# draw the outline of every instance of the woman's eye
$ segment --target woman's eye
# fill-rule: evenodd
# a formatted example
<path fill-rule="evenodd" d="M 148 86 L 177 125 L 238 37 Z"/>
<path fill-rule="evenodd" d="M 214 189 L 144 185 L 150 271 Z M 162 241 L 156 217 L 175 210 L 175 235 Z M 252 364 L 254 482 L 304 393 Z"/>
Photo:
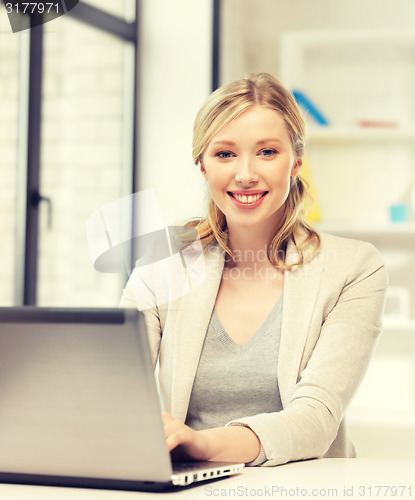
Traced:
<path fill-rule="evenodd" d="M 227 159 L 232 157 L 235 155 L 232 152 L 228 151 L 221 151 L 217 153 L 216 152 L 216 156 L 223 159 Z"/>
<path fill-rule="evenodd" d="M 266 149 L 261 150 L 259 154 L 263 156 L 271 156 L 278 153 L 277 152 L 275 149 L 270 148 L 266 148 Z"/>

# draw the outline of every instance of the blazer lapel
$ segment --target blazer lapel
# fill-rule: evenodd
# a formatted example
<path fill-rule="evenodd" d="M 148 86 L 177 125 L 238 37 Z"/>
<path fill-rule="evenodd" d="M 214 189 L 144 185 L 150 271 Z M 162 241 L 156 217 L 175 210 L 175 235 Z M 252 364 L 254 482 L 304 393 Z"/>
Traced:
<path fill-rule="evenodd" d="M 320 259 L 316 257 L 303 264 L 295 266 L 292 270 L 285 272 L 282 325 L 280 347 L 278 362 L 278 381 L 281 398 L 284 408 L 289 404 L 295 386 L 298 381 L 301 361 L 309 330 L 309 326 L 314 311 L 323 270 Z M 287 249 L 286 264 L 293 264 L 298 258 L 294 245 L 291 240 Z"/>
<path fill-rule="evenodd" d="M 205 277 L 202 283 L 190 293 L 180 298 L 179 311 L 186 311 L 186 314 L 178 314 L 175 327 L 174 362 L 172 380 L 171 413 L 175 418 L 185 421 L 190 397 L 205 337 L 221 280 L 224 262 L 223 249 L 211 247 L 204 255 Z"/>

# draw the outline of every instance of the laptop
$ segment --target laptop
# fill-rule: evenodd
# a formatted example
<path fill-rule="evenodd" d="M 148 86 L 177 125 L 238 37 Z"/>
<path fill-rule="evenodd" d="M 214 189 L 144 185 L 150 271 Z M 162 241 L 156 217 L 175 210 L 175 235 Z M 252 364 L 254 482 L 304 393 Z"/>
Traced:
<path fill-rule="evenodd" d="M 133 309 L 71 309 L 24 307 L 0 308 L 0 482 L 61 486 L 132 490 L 159 490 L 238 473 L 245 464 L 234 463 L 197 462 L 173 464 L 165 441 L 160 404 L 150 353 L 143 314 Z"/>

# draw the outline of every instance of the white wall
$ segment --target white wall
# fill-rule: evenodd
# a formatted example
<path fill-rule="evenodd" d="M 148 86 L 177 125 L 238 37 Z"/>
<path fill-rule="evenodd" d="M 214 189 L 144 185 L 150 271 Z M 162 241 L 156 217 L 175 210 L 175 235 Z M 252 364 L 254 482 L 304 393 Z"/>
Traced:
<path fill-rule="evenodd" d="M 248 72 L 265 71 L 278 74 L 279 64 L 280 38 L 285 32 L 307 30 L 379 30 L 384 29 L 410 31 L 414 30 L 415 4 L 414 0 L 254 0 L 227 0 L 223 3 L 222 40 L 222 62 L 221 67 L 222 83 L 239 78 Z"/>
<path fill-rule="evenodd" d="M 186 218 L 201 215 L 203 211 L 205 190 L 203 180 L 192 160 L 192 129 L 194 120 L 198 110 L 210 93 L 212 0 L 144 0 L 142 4 L 141 33 L 141 55 L 139 140 L 138 159 L 140 165 L 138 190 L 153 188 L 160 206 L 162 216 L 165 224 L 175 224 Z"/>

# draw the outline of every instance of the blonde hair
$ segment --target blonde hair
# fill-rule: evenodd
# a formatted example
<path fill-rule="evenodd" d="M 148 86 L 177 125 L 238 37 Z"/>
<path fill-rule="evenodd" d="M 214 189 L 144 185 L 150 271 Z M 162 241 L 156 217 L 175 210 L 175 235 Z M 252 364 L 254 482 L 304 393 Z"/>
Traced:
<path fill-rule="evenodd" d="M 255 105 L 264 106 L 278 112 L 283 119 L 289 133 L 294 153 L 298 159 L 304 155 L 306 126 L 300 110 L 294 98 L 278 79 L 268 73 L 258 73 L 223 86 L 212 93 L 197 115 L 194 125 L 193 146 L 193 159 L 196 165 L 199 165 L 210 142 L 219 131 L 247 109 Z M 290 179 L 290 189 L 280 227 L 276 227 L 267 248 L 268 257 L 271 263 L 281 269 L 291 269 L 294 265 L 303 263 L 305 249 L 315 252 L 319 246 L 320 240 L 318 233 L 310 226 L 306 219 L 305 202 L 308 196 L 308 184 L 300 175 Z M 208 202 L 208 209 L 206 218 L 189 221 L 188 225 L 196 228 L 204 246 L 219 244 L 233 260 L 234 256 L 228 245 L 227 225 L 225 216 L 209 195 Z M 285 252 L 290 238 L 294 243 L 300 259 L 290 266 L 285 263 Z M 301 241 L 296 237 L 305 233 L 306 237 Z"/>

